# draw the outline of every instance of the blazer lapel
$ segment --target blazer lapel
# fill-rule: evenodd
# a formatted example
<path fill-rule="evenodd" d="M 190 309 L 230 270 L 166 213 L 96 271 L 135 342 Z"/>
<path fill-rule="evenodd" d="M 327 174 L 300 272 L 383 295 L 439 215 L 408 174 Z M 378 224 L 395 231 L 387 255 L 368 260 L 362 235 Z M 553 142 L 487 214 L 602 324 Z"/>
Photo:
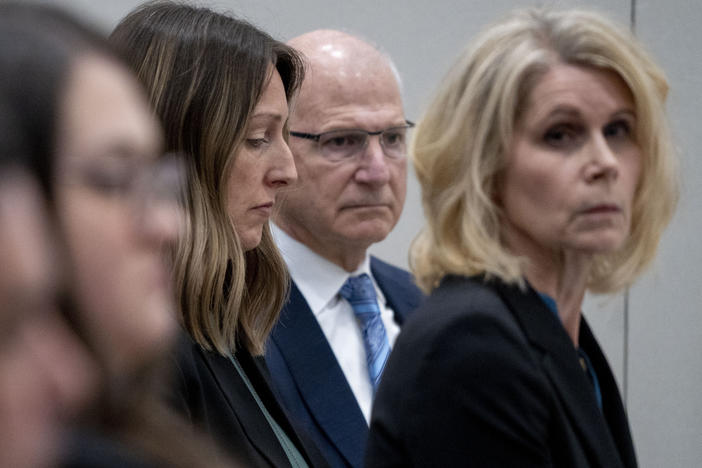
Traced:
<path fill-rule="evenodd" d="M 268 411 L 306 460 L 309 466 L 315 466 L 306 446 L 298 436 L 297 432 L 290 421 L 287 414 L 282 408 L 273 393 L 268 370 L 265 363 L 265 359 L 261 356 L 253 357 L 247 351 L 242 349 L 241 351 L 237 352 L 237 356 L 242 366 Z"/>
<path fill-rule="evenodd" d="M 283 350 L 286 362 L 300 392 L 313 417 L 338 449 L 352 466 L 361 466 L 368 427 L 354 396 L 338 363 L 317 321 L 301 293 L 293 281 L 291 288 L 289 303 L 284 309 L 272 337 L 278 347 Z"/>
<path fill-rule="evenodd" d="M 599 408 L 591 385 L 580 365 L 576 349 L 557 318 L 547 307 L 533 289 L 529 288 L 524 294 L 518 288 L 499 283 L 497 287 L 498 292 L 515 316 L 522 327 L 528 340 L 541 352 L 541 365 L 552 383 L 572 423 L 574 430 L 578 433 L 584 448 L 589 455 L 590 461 L 598 466 L 617 467 L 623 466 L 621 458 L 602 413 Z"/>
<path fill-rule="evenodd" d="M 621 399 L 619 389 L 609 365 L 586 320 L 583 318 L 580 331 L 580 346 L 587 354 L 597 374 L 603 398 L 603 411 L 611 433 L 625 466 L 630 467 L 637 467 L 635 452 L 625 408 Z"/>
<path fill-rule="evenodd" d="M 388 304 L 393 311 L 395 321 L 398 325 L 403 326 L 404 322 L 411 312 L 419 306 L 423 297 L 419 291 L 413 284 L 410 274 L 385 264 L 374 257 L 371 257 L 371 270 L 374 277 L 385 297 Z M 401 273 L 402 277 L 398 277 Z"/>
<path fill-rule="evenodd" d="M 245 384 L 240 378 L 232 363 L 227 358 L 215 353 L 205 352 L 204 356 L 213 376 L 217 381 L 221 391 L 232 412 L 239 421 L 251 444 L 273 466 L 289 466 L 289 462 L 272 429 L 268 424 L 260 424 L 264 419 L 260 409 Z M 252 382 L 259 377 L 254 376 L 254 380 L 248 372 L 252 365 L 247 363 L 245 372 Z M 262 395 L 259 395 L 268 409 L 269 400 Z M 237 401 L 246 401 L 245 405 L 234 403 Z M 253 384 L 257 391 L 260 385 Z M 238 355 L 246 353 L 239 350 Z M 276 447 L 275 451 L 270 449 Z"/>

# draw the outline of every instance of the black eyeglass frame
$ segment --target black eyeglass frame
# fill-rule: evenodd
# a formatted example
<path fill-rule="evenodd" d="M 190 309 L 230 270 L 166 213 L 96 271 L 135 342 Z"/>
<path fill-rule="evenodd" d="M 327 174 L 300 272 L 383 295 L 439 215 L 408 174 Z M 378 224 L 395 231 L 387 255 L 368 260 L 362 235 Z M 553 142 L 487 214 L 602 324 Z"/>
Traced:
<path fill-rule="evenodd" d="M 303 132 L 289 131 L 289 135 L 294 137 L 307 139 L 319 142 L 322 136 L 329 133 L 343 131 L 355 131 L 363 132 L 369 135 L 369 136 L 380 135 L 385 132 L 391 130 L 401 128 L 409 129 L 414 127 L 415 123 L 409 120 L 405 120 L 405 125 L 401 125 L 397 126 L 389 127 L 385 129 L 377 131 L 369 131 L 362 129 L 352 128 L 354 129 L 338 129 L 320 133 L 318 134 L 307 133 Z"/>

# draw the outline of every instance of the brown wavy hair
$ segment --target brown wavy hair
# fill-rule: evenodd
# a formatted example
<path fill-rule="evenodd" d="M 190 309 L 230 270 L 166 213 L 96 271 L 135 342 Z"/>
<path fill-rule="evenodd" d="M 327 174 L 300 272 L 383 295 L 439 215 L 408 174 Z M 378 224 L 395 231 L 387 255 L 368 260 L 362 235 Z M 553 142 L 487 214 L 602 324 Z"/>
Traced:
<path fill-rule="evenodd" d="M 226 355 L 233 354 L 238 345 L 243 345 L 253 354 L 262 354 L 267 337 L 276 321 L 287 294 L 289 279 L 285 265 L 266 225 L 259 246 L 245 253 L 227 211 L 228 178 L 234 161 L 245 136 L 247 125 L 268 79 L 270 67 L 275 66 L 282 79 L 288 101 L 295 94 L 302 81 L 303 65 L 301 58 L 293 49 L 244 21 L 206 8 L 167 1 L 158 1 L 143 5 L 124 18 L 112 33 L 110 40 L 120 50 L 146 87 L 152 104 L 165 129 L 167 150 L 186 154 L 188 168 L 187 227 L 176 248 L 173 257 L 175 286 L 183 326 L 202 347 Z"/>

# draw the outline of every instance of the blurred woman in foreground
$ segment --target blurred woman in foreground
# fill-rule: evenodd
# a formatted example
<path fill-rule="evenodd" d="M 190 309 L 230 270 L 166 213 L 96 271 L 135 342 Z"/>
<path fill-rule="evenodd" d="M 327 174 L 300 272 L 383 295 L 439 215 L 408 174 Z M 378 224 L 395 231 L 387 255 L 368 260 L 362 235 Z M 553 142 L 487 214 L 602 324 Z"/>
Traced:
<path fill-rule="evenodd" d="M 0 86 L 0 382 L 0 466 L 18 468 L 37 468 L 53 465 L 59 455 L 65 427 L 92 395 L 95 388 L 96 369 L 86 350 L 59 313 L 58 304 L 60 265 L 53 229 L 49 220 L 46 204 L 32 166 L 31 132 L 20 123 L 10 87 Z"/>
<path fill-rule="evenodd" d="M 653 259 L 662 232 L 672 216 L 677 196 L 676 163 L 666 123 L 664 104 L 667 91 L 664 75 L 629 32 L 597 14 L 577 11 L 526 10 L 514 14 L 484 31 L 455 64 L 416 131 L 413 148 L 415 169 L 421 185 L 427 225 L 412 247 L 411 259 L 415 277 L 431 297 L 403 329 L 389 362 L 375 403 L 367 458 L 369 466 L 407 466 L 632 467 L 637 465 L 627 419 L 611 369 L 580 311 L 585 292 L 612 293 L 629 286 Z"/>
<path fill-rule="evenodd" d="M 28 105 L 18 111 L 17 120 L 32 128 L 34 141 L 44 146 L 37 153 L 37 169 L 50 200 L 65 250 L 66 277 L 69 288 L 66 311 L 100 364 L 102 389 L 94 406 L 78 424 L 63 466 L 216 466 L 216 454 L 207 443 L 200 446 L 195 434 L 160 403 L 160 371 L 177 331 L 167 266 L 162 257 L 162 249 L 175 241 L 182 221 L 177 197 L 181 194 L 178 164 L 162 155 L 162 135 L 139 83 L 111 50 L 105 39 L 62 12 L 48 7 L 5 3 L 0 6 L 0 60 L 6 79 L 4 85 L 13 88 Z M 38 168 L 48 168 L 45 174 Z"/>

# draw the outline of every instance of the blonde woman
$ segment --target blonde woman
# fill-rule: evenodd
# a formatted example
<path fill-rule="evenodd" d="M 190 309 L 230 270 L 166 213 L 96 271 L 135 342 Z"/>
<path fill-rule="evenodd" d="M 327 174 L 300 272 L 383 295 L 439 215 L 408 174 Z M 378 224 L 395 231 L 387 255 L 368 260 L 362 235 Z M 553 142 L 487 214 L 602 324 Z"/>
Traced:
<path fill-rule="evenodd" d="M 196 424 L 215 436 L 230 453 L 247 466 L 317 466 L 325 464 L 312 445 L 305 444 L 279 405 L 270 388 L 263 356 L 264 344 L 282 306 L 289 285 L 285 265 L 272 239 L 268 223 L 279 191 L 293 184 L 297 176 L 287 141 L 288 102 L 301 84 L 303 69 L 297 53 L 246 22 L 207 9 L 174 2 L 154 2 L 136 9 L 121 21 L 111 36 L 148 90 L 151 102 L 165 129 L 167 149 L 186 153 L 188 160 L 187 228 L 174 254 L 175 286 L 182 324 L 190 336 L 179 357 L 176 403 Z"/>
<path fill-rule="evenodd" d="M 414 164 L 422 189 L 427 225 L 412 247 L 412 267 L 421 287 L 432 295 L 403 329 L 385 372 L 374 407 L 367 460 L 369 466 L 634 467 L 636 459 L 626 416 L 612 371 L 580 310 L 585 292 L 613 293 L 631 284 L 654 256 L 662 232 L 672 216 L 677 196 L 675 162 L 663 109 L 668 86 L 662 73 L 628 31 L 597 14 L 578 11 L 527 10 L 515 13 L 484 31 L 453 66 L 416 131 L 413 150 Z"/>

